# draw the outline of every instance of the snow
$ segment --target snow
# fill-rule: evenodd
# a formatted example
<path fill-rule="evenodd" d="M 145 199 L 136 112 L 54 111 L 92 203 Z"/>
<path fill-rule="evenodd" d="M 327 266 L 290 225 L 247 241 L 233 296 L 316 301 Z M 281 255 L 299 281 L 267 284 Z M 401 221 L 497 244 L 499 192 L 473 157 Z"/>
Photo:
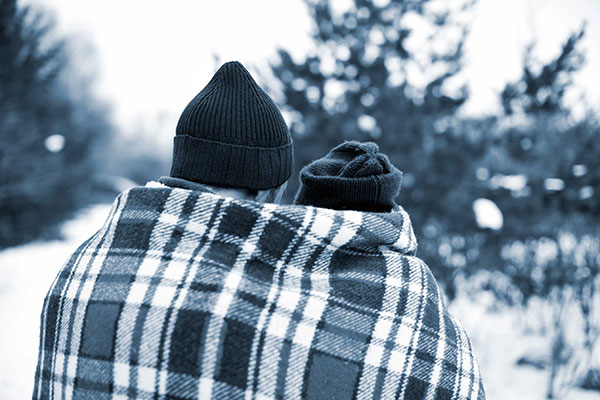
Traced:
<path fill-rule="evenodd" d="M 505 399 L 518 400 L 544 400 L 547 387 L 549 374 L 547 370 L 541 370 L 528 366 L 516 366 L 517 360 L 524 355 L 539 354 L 546 354 L 549 342 L 548 338 L 531 332 L 525 333 L 523 318 L 517 310 L 508 308 L 493 312 L 489 311 L 495 300 L 489 292 L 483 292 L 476 299 L 464 297 L 454 300 L 449 307 L 453 316 L 459 320 L 469 335 L 480 367 L 488 400 L 501 400 Z M 570 388 L 560 400 L 600 400 L 600 392 L 582 390 Z M 540 317 L 529 315 L 529 319 Z"/>
<path fill-rule="evenodd" d="M 565 186 L 565 182 L 561 179 L 555 178 L 548 178 L 544 180 L 544 186 L 546 190 L 551 191 L 558 191 L 563 190 Z"/>
<path fill-rule="evenodd" d="M 65 141 L 65 137 L 62 135 L 58 134 L 55 134 L 48 136 L 45 140 L 44 144 L 48 151 L 55 153 L 60 152 L 64 147 Z"/>
<path fill-rule="evenodd" d="M 110 205 L 102 204 L 82 210 L 75 219 L 64 224 L 62 230 L 65 239 L 46 242 L 37 242 L 4 250 L 0 254 L 0 327 L 0 398 L 6 400 L 31 398 L 37 358 L 39 334 L 39 318 L 44 298 L 59 270 L 70 254 L 102 225 L 108 214 Z"/>
<path fill-rule="evenodd" d="M 71 252 L 84 240 L 95 232 L 105 220 L 109 210 L 109 205 L 101 204 L 83 210 L 72 220 L 63 225 L 64 239 L 43 243 L 39 242 L 13 248 L 0 252 L 0 324 L 3 328 L 0 332 L 0 398 L 7 400 L 30 398 L 32 390 L 37 359 L 39 327 L 39 320 L 43 299 L 58 271 Z M 483 292 L 475 298 L 460 297 L 450 304 L 450 310 L 466 329 L 472 341 L 476 357 L 479 362 L 489 400 L 544 400 L 547 383 L 548 371 L 516 365 L 516 360 L 524 354 L 546 350 L 547 338 L 529 333 L 525 335 L 522 318 L 517 310 L 508 308 L 489 311 L 496 300 L 488 293 Z M 571 389 L 562 400 L 600 400 L 600 393 Z"/>
<path fill-rule="evenodd" d="M 487 228 L 495 230 L 499 230 L 502 229 L 503 223 L 503 214 L 499 208 L 492 200 L 484 198 L 478 198 L 473 203 L 473 212 L 474 212 L 477 224 L 482 228 Z"/>
<path fill-rule="evenodd" d="M 527 184 L 527 178 L 524 174 L 512 175 L 507 175 L 497 174 L 492 177 L 490 181 L 492 188 L 497 188 L 501 187 L 515 192 L 519 192 L 525 188 Z"/>
<path fill-rule="evenodd" d="M 584 176 L 587 172 L 587 166 L 582 164 L 574 164 L 572 168 L 572 172 L 574 176 L 579 177 Z"/>
<path fill-rule="evenodd" d="M 372 116 L 364 114 L 365 115 L 361 115 L 358 119 L 358 125 L 360 129 L 365 131 L 369 131 L 375 128 L 377 124 L 376 120 Z"/>

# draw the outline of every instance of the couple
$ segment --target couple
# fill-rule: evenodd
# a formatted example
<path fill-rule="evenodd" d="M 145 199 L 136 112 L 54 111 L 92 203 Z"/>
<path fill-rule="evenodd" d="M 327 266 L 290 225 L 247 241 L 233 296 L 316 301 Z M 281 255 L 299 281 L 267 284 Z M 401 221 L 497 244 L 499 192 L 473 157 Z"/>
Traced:
<path fill-rule="evenodd" d="M 119 194 L 104 225 L 74 252 L 52 285 L 43 305 L 39 356 L 33 399 L 42 399 L 352 399 L 485 399 L 484 389 L 469 339 L 459 323 L 447 312 L 437 283 L 426 265 L 415 256 L 417 244 L 407 213 L 393 201 L 400 187 L 401 174 L 372 143 L 346 142 L 301 171 L 301 186 L 294 205 L 277 205 L 292 173 L 292 141 L 280 111 L 239 62 L 224 64 L 204 89 L 185 108 L 176 129 L 171 175 Z"/>

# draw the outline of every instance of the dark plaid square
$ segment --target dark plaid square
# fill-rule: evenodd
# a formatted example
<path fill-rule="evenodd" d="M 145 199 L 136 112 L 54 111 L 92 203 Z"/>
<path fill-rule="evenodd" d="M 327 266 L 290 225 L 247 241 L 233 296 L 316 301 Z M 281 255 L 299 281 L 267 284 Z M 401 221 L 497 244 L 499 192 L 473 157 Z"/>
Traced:
<path fill-rule="evenodd" d="M 258 213 L 250 208 L 245 207 L 235 204 L 228 206 L 226 213 L 219 226 L 219 230 L 221 233 L 233 235 L 240 237 L 247 237 L 252 229 L 258 217 Z"/>
<path fill-rule="evenodd" d="M 439 316 L 440 312 L 437 299 L 433 297 L 429 297 L 426 301 L 427 303 L 425 308 L 425 312 L 423 320 L 424 325 L 431 330 L 435 332 L 439 331 Z"/>
<path fill-rule="evenodd" d="M 285 226 L 280 220 L 273 217 L 266 226 L 259 242 L 259 246 L 261 249 L 277 259 L 281 257 L 295 236 L 295 232 L 292 227 Z M 280 240 L 271 240 L 275 237 Z"/>
<path fill-rule="evenodd" d="M 308 375 L 306 391 L 306 400 L 319 399 L 346 400 L 353 398 L 353 393 L 358 375 L 359 369 L 358 364 L 341 359 L 317 351 L 311 352 L 308 368 Z"/>
<path fill-rule="evenodd" d="M 109 361 L 98 360 L 82 357 L 78 360 L 77 371 L 77 378 L 74 383 L 76 387 L 103 393 L 107 394 L 111 392 L 112 380 L 112 366 Z"/>
<path fill-rule="evenodd" d="M 250 276 L 258 280 L 263 281 L 267 284 L 271 282 L 274 271 L 274 266 L 266 263 L 263 261 L 253 256 L 247 263 L 245 268 L 245 272 Z"/>
<path fill-rule="evenodd" d="M 425 399 L 427 391 L 427 383 L 422 380 L 412 376 L 408 378 L 408 383 L 404 397 L 404 398 L 409 399 Z"/>
<path fill-rule="evenodd" d="M 94 287 L 91 297 L 91 299 L 95 301 L 114 302 L 122 301 L 123 298 L 126 298 L 131 283 L 133 279 L 132 275 L 122 274 L 112 274 L 108 274 L 99 276 Z"/>
<path fill-rule="evenodd" d="M 222 351 L 217 379 L 228 384 L 244 389 L 246 388 L 247 367 L 251 349 L 254 330 L 253 328 L 237 321 L 228 318 L 225 323 L 225 333 L 221 351 Z"/>
<path fill-rule="evenodd" d="M 205 312 L 188 310 L 182 310 L 177 313 L 177 318 L 171 341 L 169 364 L 170 370 L 194 376 L 200 375 L 200 357 L 202 345 L 205 340 L 205 336 L 206 323 L 210 314 Z"/>
<path fill-rule="evenodd" d="M 121 220 L 116 228 L 112 245 L 113 248 L 133 248 L 143 250 L 147 249 L 151 234 L 156 222 L 152 220 Z"/>
<path fill-rule="evenodd" d="M 57 322 L 58 312 L 60 304 L 60 296 L 53 294 L 46 298 L 45 303 L 47 317 L 47 321 L 48 326 L 55 326 Z M 46 333 L 45 340 L 43 345 L 44 349 L 49 352 L 53 351 L 55 344 L 55 337 L 56 331 L 53 329 L 49 329 Z"/>
<path fill-rule="evenodd" d="M 219 264 L 226 267 L 232 266 L 237 258 L 240 251 L 239 246 L 234 244 L 219 242 L 213 242 L 205 255 L 206 259 Z"/>
<path fill-rule="evenodd" d="M 84 321 L 83 340 L 81 351 L 82 355 L 105 360 L 112 360 L 115 340 L 116 329 L 116 325 L 121 309 L 120 303 L 91 301 L 88 305 Z"/>

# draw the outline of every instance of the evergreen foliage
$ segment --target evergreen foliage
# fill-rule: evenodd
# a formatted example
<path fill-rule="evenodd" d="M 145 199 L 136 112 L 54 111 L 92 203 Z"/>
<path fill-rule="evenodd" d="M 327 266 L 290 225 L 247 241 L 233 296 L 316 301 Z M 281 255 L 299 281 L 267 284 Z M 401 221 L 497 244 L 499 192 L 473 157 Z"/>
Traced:
<path fill-rule="evenodd" d="M 279 60 L 271 66 L 283 93 L 282 108 L 289 113 L 295 146 L 296 171 L 344 140 L 375 141 L 405 175 L 399 201 L 411 215 L 420 243 L 419 252 L 445 287 L 447 295 L 453 297 L 455 278 L 460 275 L 471 275 L 482 270 L 497 270 L 526 291 L 536 285 L 518 281 L 525 276 L 532 280 L 531 271 L 519 271 L 505 259 L 506 248 L 516 241 L 531 242 L 547 236 L 556 238 L 570 215 L 589 216 L 592 225 L 598 216 L 599 170 L 598 125 L 593 116 L 574 123 L 564 102 L 564 95 L 572 81 L 571 77 L 583 64 L 584 57 L 578 46 L 585 33 L 583 28 L 568 38 L 557 57 L 544 64 L 534 59 L 531 46 L 526 53 L 522 78 L 508 84 L 499 96 L 505 115 L 466 119 L 456 114 L 468 97 L 468 91 L 456 79 L 463 66 L 462 48 L 468 28 L 463 21 L 473 3 L 467 2 L 457 9 L 440 9 L 439 3 L 428 1 L 415 2 L 354 0 L 350 9 L 340 13 L 329 0 L 307 0 L 306 4 L 314 21 L 314 50 L 304 60 L 294 60 L 288 51 L 279 49 Z M 498 205 L 505 219 L 501 231 L 478 227 L 473 211 L 473 202 L 479 198 L 490 199 Z M 507 288 L 489 282 L 499 297 L 508 301 Z M 427 32 L 427 38 L 421 46 L 410 45 L 411 37 Z M 289 184 L 288 199 L 296 192 L 297 182 Z M 552 185 L 564 185 L 563 189 L 555 190 Z M 514 181 L 525 182 L 515 188 Z"/>
<path fill-rule="evenodd" d="M 295 142 L 296 170 L 345 140 L 375 141 L 405 175 L 399 201 L 410 213 L 419 236 L 423 237 L 419 251 L 443 282 L 451 283 L 453 271 L 437 252 L 440 243 L 476 229 L 475 221 L 470 212 L 472 200 L 470 190 L 474 180 L 474 162 L 484 155 L 485 141 L 477 128 L 462 129 L 465 124 L 455 118 L 456 111 L 467 99 L 468 93 L 464 86 L 452 89 L 452 80 L 462 68 L 463 44 L 467 30 L 460 18 L 472 4 L 464 2 L 458 10 L 434 8 L 434 1 L 392 1 L 382 6 L 366 0 L 354 0 L 352 9 L 341 12 L 334 10 L 332 0 L 306 1 L 314 22 L 315 51 L 303 61 L 297 63 L 286 50 L 279 50 L 279 62 L 272 65 L 273 73 L 283 85 L 282 107 L 292 115 L 291 131 Z M 416 48 L 409 43 L 415 31 L 427 32 L 426 45 Z M 290 182 L 288 193 L 293 196 L 298 182 Z M 485 128 L 489 121 L 478 122 L 478 128 Z"/>
<path fill-rule="evenodd" d="M 53 227 L 88 200 L 92 184 L 92 178 L 98 158 L 92 151 L 109 130 L 105 117 L 105 110 L 92 99 L 91 95 L 74 84 L 75 75 L 71 69 L 65 41 L 54 39 L 52 24 L 43 13 L 18 5 L 15 0 L 0 0 L 0 248 L 17 244 L 53 233 Z"/>

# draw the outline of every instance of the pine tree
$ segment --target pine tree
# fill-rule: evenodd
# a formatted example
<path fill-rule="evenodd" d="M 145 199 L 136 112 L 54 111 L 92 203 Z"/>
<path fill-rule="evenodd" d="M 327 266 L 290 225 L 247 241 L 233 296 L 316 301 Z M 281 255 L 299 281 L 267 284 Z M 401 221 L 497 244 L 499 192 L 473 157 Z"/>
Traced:
<path fill-rule="evenodd" d="M 597 314 L 598 271 L 600 256 L 599 222 L 600 216 L 600 126 L 592 111 L 579 121 L 573 118 L 569 104 L 565 100 L 565 94 L 571 86 L 574 74 L 583 66 L 584 55 L 579 46 L 586 30 L 582 28 L 566 39 L 556 57 L 544 63 L 532 58 L 533 46 L 526 51 L 522 76 L 518 80 L 507 84 L 500 97 L 507 119 L 519 122 L 498 130 L 498 139 L 490 149 L 485 162 L 492 176 L 521 175 L 526 183 L 523 188 L 513 191 L 497 187 L 490 194 L 505 213 L 506 224 L 500 245 L 507 249 L 516 244 L 522 247 L 530 255 L 523 260 L 506 259 L 504 271 L 518 290 L 524 306 L 534 297 L 548 303 L 553 311 L 552 337 L 547 398 L 560 397 L 567 387 L 576 384 L 580 374 L 593 374 L 591 360 L 600 327 L 591 315 Z M 585 344 L 573 342 L 566 333 L 568 327 L 571 333 L 580 328 Z M 579 307 L 570 310 L 565 318 L 566 305 Z M 574 315 L 579 308 L 580 316 Z"/>
<path fill-rule="evenodd" d="M 72 84 L 75 74 L 70 65 L 65 41 L 52 39 L 54 35 L 52 24 L 44 14 L 29 7 L 20 7 L 15 0 L 0 0 L 0 248 L 20 243 L 50 233 L 53 227 L 84 202 L 89 196 L 95 160 L 93 151 L 99 139 L 106 137 L 109 127 L 105 117 L 105 110 L 86 92 L 76 92 Z"/>
<path fill-rule="evenodd" d="M 501 98 L 504 112 L 508 115 L 518 112 L 530 114 L 555 113 L 566 111 L 563 102 L 565 92 L 572 84 L 572 74 L 580 70 L 584 63 L 585 57 L 578 46 L 585 34 L 585 24 L 579 31 L 570 35 L 563 45 L 558 56 L 539 68 L 534 68 L 537 63 L 532 54 L 534 46 L 530 45 L 525 54 L 523 73 L 518 81 L 507 84 L 501 94 Z"/>
<path fill-rule="evenodd" d="M 304 61 L 296 62 L 286 50 L 279 50 L 279 61 L 272 65 L 272 71 L 283 88 L 282 107 L 292 116 L 291 130 L 295 143 L 296 171 L 312 160 L 325 155 L 328 150 L 345 140 L 375 141 L 397 167 L 404 171 L 403 186 L 399 201 L 410 213 L 419 236 L 426 236 L 419 251 L 442 281 L 449 281 L 452 270 L 437 252 L 441 241 L 474 229 L 476 224 L 470 213 L 472 199 L 465 187 L 474 179 L 473 161 L 481 156 L 485 146 L 480 134 L 474 129 L 464 130 L 454 116 L 458 108 L 466 101 L 468 94 L 464 85 L 451 89 L 453 80 L 462 69 L 463 44 L 467 29 L 461 19 L 472 3 L 463 3 L 459 9 L 438 9 L 432 1 L 382 1 L 354 0 L 351 8 L 341 13 L 334 9 L 334 2 L 327 0 L 305 1 L 314 22 L 314 50 Z M 296 192 L 297 182 L 292 180 L 288 190 L 288 200 Z M 427 36 L 418 47 L 410 43 L 414 36 Z"/>

